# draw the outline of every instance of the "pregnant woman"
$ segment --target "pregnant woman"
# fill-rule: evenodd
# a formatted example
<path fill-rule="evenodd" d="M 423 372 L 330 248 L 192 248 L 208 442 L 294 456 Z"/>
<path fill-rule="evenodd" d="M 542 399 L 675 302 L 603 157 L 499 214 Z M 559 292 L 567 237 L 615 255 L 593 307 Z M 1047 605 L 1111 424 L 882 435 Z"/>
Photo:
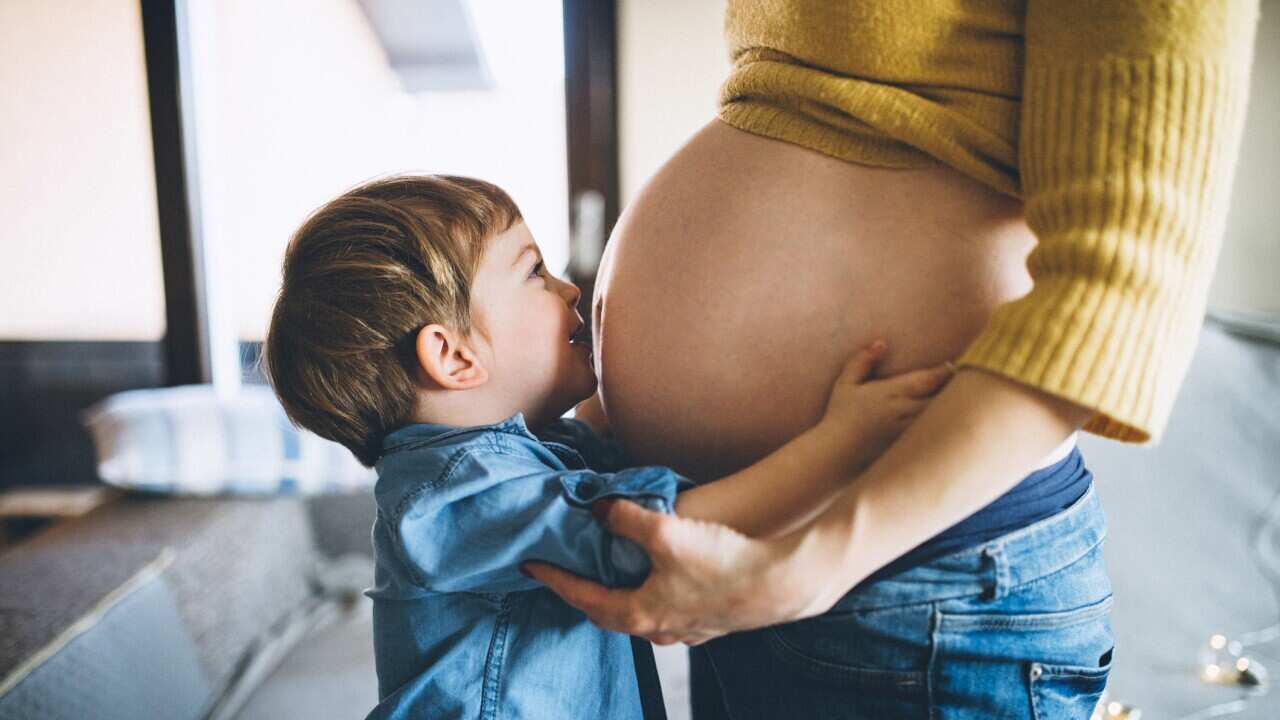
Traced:
<path fill-rule="evenodd" d="M 610 591 L 540 564 L 530 571 L 604 627 L 693 645 L 715 677 L 695 688 L 700 716 L 736 718 L 1087 717 L 1105 683 L 1114 649 L 1109 624 L 1110 588 L 1102 561 L 1103 517 L 1074 437 L 1079 429 L 1127 442 L 1157 442 L 1195 345 L 1222 233 L 1243 121 L 1257 5 L 1250 0 L 876 0 L 730 2 L 725 22 L 735 66 L 722 91 L 721 111 L 659 171 L 621 217 L 602 265 L 595 309 L 602 400 L 614 430 L 640 462 L 668 464 L 696 479 L 723 475 L 758 459 L 816 421 L 843 357 L 877 336 L 888 339 L 887 373 L 955 360 L 959 373 L 900 439 L 809 525 L 776 538 L 745 538 L 725 528 L 646 512 L 625 502 L 599 510 L 611 528 L 645 545 L 655 568 L 642 588 Z"/>

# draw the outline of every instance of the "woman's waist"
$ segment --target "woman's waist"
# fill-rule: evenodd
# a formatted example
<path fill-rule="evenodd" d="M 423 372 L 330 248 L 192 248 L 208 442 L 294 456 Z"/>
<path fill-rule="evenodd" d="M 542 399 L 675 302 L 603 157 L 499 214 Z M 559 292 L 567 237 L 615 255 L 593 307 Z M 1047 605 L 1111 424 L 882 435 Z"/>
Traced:
<path fill-rule="evenodd" d="M 1077 446 L 1078 432 L 1073 432 L 1056 447 L 1048 453 L 1039 461 L 1035 463 L 1032 473 L 1040 470 L 1049 468 L 1067 458 Z"/>
<path fill-rule="evenodd" d="M 994 573 L 1006 585 L 1022 584 L 1054 572 L 1092 549 L 1105 533 L 1101 511 L 1093 487 L 1093 477 L 1072 437 L 1066 456 L 1051 465 L 1032 470 L 1013 487 L 991 503 L 872 574 L 851 593 L 863 595 L 852 602 L 860 607 L 882 606 L 888 597 L 896 602 L 913 593 L 924 593 L 935 599 L 972 593 L 972 588 L 988 582 Z"/>

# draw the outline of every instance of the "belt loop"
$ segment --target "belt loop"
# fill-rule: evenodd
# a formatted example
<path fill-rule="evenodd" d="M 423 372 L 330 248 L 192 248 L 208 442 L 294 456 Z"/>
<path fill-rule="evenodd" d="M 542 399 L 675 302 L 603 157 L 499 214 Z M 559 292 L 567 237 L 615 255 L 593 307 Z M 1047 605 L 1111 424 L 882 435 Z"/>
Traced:
<path fill-rule="evenodd" d="M 983 547 L 981 554 L 990 564 L 990 586 L 984 589 L 983 599 L 991 601 L 999 600 L 1007 594 L 1010 583 L 1009 578 L 1010 574 L 1008 560 L 1005 554 L 1003 544 L 991 544 Z"/>

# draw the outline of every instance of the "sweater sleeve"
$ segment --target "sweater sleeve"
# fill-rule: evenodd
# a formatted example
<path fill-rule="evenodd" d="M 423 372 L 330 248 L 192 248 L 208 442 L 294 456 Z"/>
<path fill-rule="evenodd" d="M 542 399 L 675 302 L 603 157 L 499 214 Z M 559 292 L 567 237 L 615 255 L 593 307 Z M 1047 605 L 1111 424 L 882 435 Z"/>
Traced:
<path fill-rule="evenodd" d="M 1027 263 L 1035 286 L 1026 296 L 999 308 L 957 364 L 985 369 L 1098 411 L 1084 430 L 1128 442 L 1158 442 L 1194 351 L 1221 242 L 1244 121 L 1258 6 L 1256 0 L 1027 0 L 1025 58 L 1019 131 L 1019 168 L 1028 224 L 1039 240 Z"/>

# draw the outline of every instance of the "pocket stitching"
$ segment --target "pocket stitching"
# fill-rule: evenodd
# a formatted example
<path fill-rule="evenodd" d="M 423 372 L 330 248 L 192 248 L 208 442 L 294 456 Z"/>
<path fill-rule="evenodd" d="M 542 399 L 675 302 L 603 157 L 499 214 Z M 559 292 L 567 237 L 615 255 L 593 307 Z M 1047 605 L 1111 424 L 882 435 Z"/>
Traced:
<path fill-rule="evenodd" d="M 1113 605 L 1113 596 L 1109 594 L 1098 602 L 1071 610 L 1055 612 L 1004 615 L 998 614 L 954 614 L 942 613 L 941 626 L 947 630 L 1022 629 L 1058 629 L 1091 621 L 1108 613 Z"/>
<path fill-rule="evenodd" d="M 821 676 L 826 679 L 848 681 L 861 681 L 904 689 L 921 688 L 925 686 L 926 671 L 872 669 L 839 664 L 811 657 L 792 645 L 783 638 L 776 628 L 768 628 L 767 641 L 770 647 L 775 650 L 775 657 L 788 664 Z"/>
<path fill-rule="evenodd" d="M 1071 678 L 1075 677 L 1089 679 L 1107 678 L 1111 669 L 1111 662 L 1106 663 L 1108 664 L 1095 667 L 1086 666 L 1058 665 L 1038 663 L 1042 672 L 1042 676 Z"/>
<path fill-rule="evenodd" d="M 1095 668 L 1082 666 L 1058 665 L 1035 663 L 1031 666 L 1038 666 L 1041 670 L 1041 674 L 1037 677 L 1028 677 L 1028 692 L 1033 716 L 1038 720 L 1043 717 L 1047 717 L 1047 713 L 1043 712 L 1040 706 L 1043 701 L 1037 688 L 1043 686 L 1046 679 L 1064 679 L 1077 678 L 1094 682 L 1101 682 L 1102 688 L 1096 693 L 1088 694 L 1100 696 L 1105 689 L 1112 664 L 1110 660 L 1106 665 Z"/>

